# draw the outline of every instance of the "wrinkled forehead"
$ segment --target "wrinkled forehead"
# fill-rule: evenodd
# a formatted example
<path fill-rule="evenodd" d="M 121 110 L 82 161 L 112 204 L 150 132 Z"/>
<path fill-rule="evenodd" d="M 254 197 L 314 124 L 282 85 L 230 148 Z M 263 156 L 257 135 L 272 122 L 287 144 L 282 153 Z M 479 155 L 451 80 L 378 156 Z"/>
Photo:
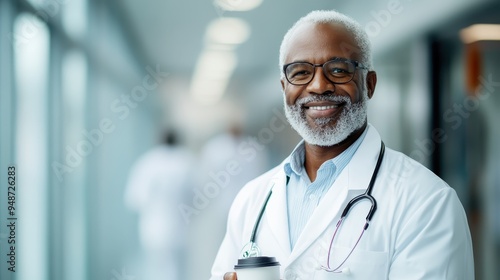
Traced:
<path fill-rule="evenodd" d="M 355 38 L 354 33 L 350 31 L 343 25 L 332 23 L 304 23 L 299 26 L 296 29 L 291 35 L 288 48 L 285 54 L 285 64 L 295 61 L 306 61 L 314 58 L 320 60 L 322 56 L 324 60 L 334 57 L 341 57 L 359 61 L 362 57 L 361 50 L 358 43 Z"/>

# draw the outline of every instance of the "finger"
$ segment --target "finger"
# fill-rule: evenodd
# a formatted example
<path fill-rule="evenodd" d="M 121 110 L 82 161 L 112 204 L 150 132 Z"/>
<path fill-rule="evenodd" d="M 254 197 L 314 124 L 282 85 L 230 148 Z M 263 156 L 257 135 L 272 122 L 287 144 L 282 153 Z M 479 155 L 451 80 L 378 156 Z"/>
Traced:
<path fill-rule="evenodd" d="M 237 276 L 235 272 L 229 272 L 225 273 L 223 280 L 224 279 L 225 280 L 237 280 Z"/>

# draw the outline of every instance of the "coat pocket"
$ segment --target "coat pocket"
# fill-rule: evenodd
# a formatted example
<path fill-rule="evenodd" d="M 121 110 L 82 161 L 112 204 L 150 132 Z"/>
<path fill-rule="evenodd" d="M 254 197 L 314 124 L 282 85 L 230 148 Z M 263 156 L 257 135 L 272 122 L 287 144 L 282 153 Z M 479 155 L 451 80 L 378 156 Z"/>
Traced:
<path fill-rule="evenodd" d="M 314 280 L 345 279 L 356 279 L 385 280 L 388 276 L 388 252 L 368 251 L 364 251 L 357 247 L 345 262 L 340 268 L 341 273 L 335 272 L 330 272 L 323 270 L 316 270 L 314 274 Z M 351 248 L 333 248 L 330 264 L 330 268 L 335 268 L 340 265 L 345 258 L 350 253 Z M 326 262 L 322 265 L 326 266 Z"/>

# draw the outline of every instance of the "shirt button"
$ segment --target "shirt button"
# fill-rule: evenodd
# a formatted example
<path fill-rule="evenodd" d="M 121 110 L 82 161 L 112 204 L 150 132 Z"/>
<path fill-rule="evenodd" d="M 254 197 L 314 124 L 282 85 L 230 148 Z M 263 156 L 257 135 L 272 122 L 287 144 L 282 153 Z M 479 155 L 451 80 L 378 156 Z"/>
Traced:
<path fill-rule="evenodd" d="M 316 199 L 316 195 L 312 194 L 310 196 L 309 194 L 309 199 L 312 200 Z"/>

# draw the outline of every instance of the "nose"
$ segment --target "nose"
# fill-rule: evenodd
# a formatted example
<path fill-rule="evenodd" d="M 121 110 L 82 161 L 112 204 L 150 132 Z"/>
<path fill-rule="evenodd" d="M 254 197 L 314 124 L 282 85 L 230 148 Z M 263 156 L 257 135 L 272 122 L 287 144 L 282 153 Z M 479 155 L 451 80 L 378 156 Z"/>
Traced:
<path fill-rule="evenodd" d="M 315 94 L 324 94 L 331 93 L 335 92 L 335 84 L 328 80 L 324 74 L 323 69 L 322 67 L 315 67 L 315 71 L 313 79 L 310 81 L 307 87 L 307 91 L 310 93 Z"/>

